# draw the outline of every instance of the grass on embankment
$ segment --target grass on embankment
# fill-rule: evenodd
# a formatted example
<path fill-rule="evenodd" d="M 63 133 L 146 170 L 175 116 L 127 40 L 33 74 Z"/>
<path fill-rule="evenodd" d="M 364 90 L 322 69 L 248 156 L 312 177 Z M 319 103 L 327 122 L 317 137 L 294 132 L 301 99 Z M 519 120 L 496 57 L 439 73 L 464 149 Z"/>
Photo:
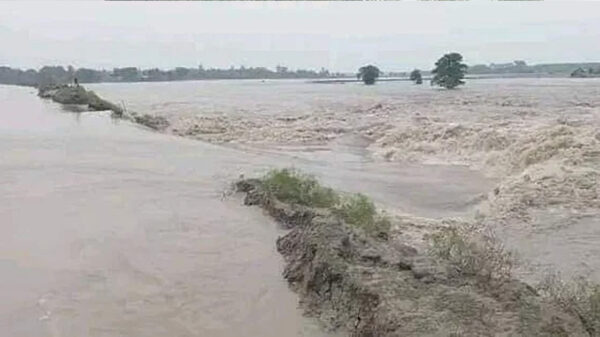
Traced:
<path fill-rule="evenodd" d="M 500 285 L 512 278 L 512 270 L 516 262 L 512 253 L 506 250 L 498 240 L 489 234 L 477 233 L 473 228 L 466 226 L 464 227 L 454 227 L 441 230 L 429 235 L 429 254 L 435 258 L 443 260 L 455 267 L 457 272 L 467 276 L 473 276 L 488 284 L 494 283 Z M 536 288 L 537 292 L 550 301 L 578 317 L 590 336 L 600 336 L 600 286 L 583 277 L 578 277 L 566 282 L 557 273 L 549 273 Z"/>
<path fill-rule="evenodd" d="M 452 227 L 440 230 L 432 234 L 428 235 L 429 247 L 429 254 L 437 258 L 444 260 L 454 267 L 463 275 L 474 276 L 484 281 L 497 280 L 505 280 L 510 279 L 515 260 L 512 252 L 505 250 L 503 246 L 496 238 L 489 234 L 479 233 L 476 229 L 471 226 L 463 226 L 461 227 Z"/>
<path fill-rule="evenodd" d="M 465 224 L 434 231 L 426 237 L 429 247 L 428 254 L 442 266 L 448 266 L 453 270 L 452 274 L 458 276 L 463 275 L 465 280 L 474 279 L 494 296 L 501 296 L 506 289 L 505 285 L 514 284 L 515 280 L 512 272 L 515 261 L 513 254 L 505 250 L 501 243 L 490 233 L 483 233 L 474 225 Z M 284 203 L 328 210 L 349 225 L 361 229 L 368 235 L 379 237 L 389 237 L 390 219 L 380 212 L 369 198 L 361 194 L 344 194 L 322 185 L 312 176 L 290 169 L 276 169 L 269 172 L 260 179 L 261 184 L 267 194 Z M 543 297 L 543 303 L 551 303 L 553 307 L 558 307 L 578 318 L 589 336 L 600 336 L 600 286 L 582 278 L 575 281 L 565 282 L 556 277 L 547 279 L 535 289 L 529 290 Z M 527 303 L 516 302 L 523 307 L 523 323 L 525 327 L 529 324 L 529 310 L 539 310 L 540 306 L 532 306 Z M 551 335 L 568 336 L 565 332 Z"/>
<path fill-rule="evenodd" d="M 538 287 L 538 291 L 551 299 L 566 310 L 571 312 L 578 316 L 590 336 L 600 336 L 600 285 L 592 282 L 584 277 L 578 277 L 574 278 L 570 281 L 565 281 L 560 278 L 558 274 L 548 274 Z"/>
<path fill-rule="evenodd" d="M 329 209 L 332 213 L 337 215 L 347 223 L 357 227 L 374 236 L 387 237 L 391 226 L 390 220 L 383 213 L 378 211 L 373 202 L 363 194 L 341 194 L 328 187 L 323 186 L 312 176 L 293 169 L 271 169 L 261 180 L 266 191 L 271 194 L 280 201 L 292 204 L 297 204 L 309 207 Z"/>

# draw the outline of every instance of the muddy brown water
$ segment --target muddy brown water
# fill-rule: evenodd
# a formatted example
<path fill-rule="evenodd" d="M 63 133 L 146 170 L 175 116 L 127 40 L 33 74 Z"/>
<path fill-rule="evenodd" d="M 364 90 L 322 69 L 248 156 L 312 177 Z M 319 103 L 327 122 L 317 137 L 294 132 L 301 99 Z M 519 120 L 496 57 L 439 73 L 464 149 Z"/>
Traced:
<path fill-rule="evenodd" d="M 475 172 L 459 166 L 411 166 L 370 161 L 362 152 L 359 139 L 349 139 L 326 148 L 274 149 L 224 147 L 157 133 L 126 122 L 112 120 L 106 113 L 75 113 L 65 111 L 54 103 L 38 99 L 31 88 L 0 86 L 0 313 L 0 330 L 8 336 L 331 336 L 314 321 L 303 316 L 297 305 L 297 299 L 281 278 L 282 260 L 275 250 L 275 241 L 281 230 L 257 209 L 243 206 L 238 197 L 221 198 L 229 183 L 241 174 L 258 174 L 271 167 L 294 166 L 314 173 L 329 184 L 346 191 L 369 193 L 380 203 L 419 215 L 437 217 L 466 213 L 472 199 L 489 190 L 491 183 Z"/>
<path fill-rule="evenodd" d="M 600 280 L 599 260 L 600 252 L 600 219 L 597 213 L 583 213 L 570 210 L 553 209 L 543 211 L 535 210 L 531 212 L 533 219 L 533 224 L 529 226 L 512 224 L 496 230 L 508 248 L 518 252 L 521 259 L 520 268 L 516 271 L 518 277 L 534 285 L 543 279 L 545 275 L 557 273 L 565 279 L 582 276 L 587 277 L 596 282 Z"/>
<path fill-rule="evenodd" d="M 473 208 L 496 184 L 476 172 L 460 166 L 393 163 L 372 160 L 365 139 L 350 133 L 324 146 L 245 145 L 241 143 L 219 146 L 152 132 L 138 126 L 113 120 L 104 113 L 73 113 L 50 102 L 39 100 L 32 89 L 2 86 L 0 90 L 0 305 L 0 332 L 12 336 L 330 336 L 313 320 L 303 317 L 297 306 L 297 299 L 280 278 L 282 262 L 274 248 L 275 238 L 283 232 L 257 209 L 242 207 L 238 197 L 222 198 L 223 190 L 242 173 L 256 176 L 271 167 L 293 166 L 315 174 L 328 184 L 344 191 L 367 193 L 383 206 L 422 217 L 471 216 Z M 111 100 L 125 100 L 127 107 L 139 111 L 166 115 L 174 119 L 188 115 L 298 115 L 339 111 L 342 119 L 356 107 L 390 101 L 443 99 L 450 93 L 411 86 L 407 83 L 393 83 L 367 88 L 350 85 L 313 86 L 299 81 L 213 81 L 165 83 L 108 84 L 89 86 Z M 509 247 L 516 250 L 537 269 L 558 267 L 566 276 L 587 270 L 598 280 L 598 214 L 571 214 L 559 209 L 533 212 L 533 223 L 525 226 L 516 222 L 498 230 Z M 495 105 L 510 101 L 542 121 L 555 119 L 563 109 L 571 116 L 595 116 L 600 85 L 593 81 L 562 79 L 518 79 L 475 81 L 459 94 L 468 108 L 472 102 L 478 114 L 455 107 L 443 113 L 453 120 L 465 120 L 488 111 L 503 116 Z M 523 277 L 534 279 L 539 273 L 525 271 Z"/>

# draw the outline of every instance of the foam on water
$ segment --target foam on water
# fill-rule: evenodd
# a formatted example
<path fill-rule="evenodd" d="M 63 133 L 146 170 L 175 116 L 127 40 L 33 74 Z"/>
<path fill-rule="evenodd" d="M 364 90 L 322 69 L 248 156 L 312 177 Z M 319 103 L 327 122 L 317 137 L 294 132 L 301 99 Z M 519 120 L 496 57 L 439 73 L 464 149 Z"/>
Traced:
<path fill-rule="evenodd" d="M 169 89 L 170 84 L 131 85 L 131 91 L 155 93 L 155 100 L 177 101 L 179 106 L 166 109 L 151 104 L 140 96 L 129 95 L 123 88 L 128 86 L 99 85 L 97 90 L 113 97 L 131 99 L 133 107 L 169 117 L 174 122 L 171 132 L 193 138 L 222 143 L 261 145 L 268 148 L 285 144 L 300 148 L 325 147 L 347 137 L 360 137 L 367 140 L 368 155 L 383 161 L 447 166 L 451 164 L 465 165 L 482 172 L 496 183 L 481 195 L 472 197 L 471 202 L 484 201 L 478 208 L 483 224 L 496 228 L 508 225 L 531 227 L 533 219 L 531 212 L 550 210 L 556 207 L 587 213 L 597 213 L 600 206 L 600 132 L 600 79 L 531 78 L 527 79 L 489 79 L 471 80 L 459 90 L 437 90 L 427 86 L 416 86 L 408 82 L 389 82 L 367 87 L 357 83 L 341 85 L 320 85 L 296 81 L 283 81 L 194 82 L 174 85 Z M 422 198 L 391 198 L 399 209 L 420 213 L 418 208 L 426 204 L 431 195 L 425 193 Z M 451 175 L 435 184 L 463 184 L 464 179 Z M 428 172 L 423 179 L 412 176 L 418 185 L 436 174 Z M 568 261 L 547 261 L 562 270 Z M 209 104 L 197 104 L 199 99 L 213 102 Z M 435 202 L 437 209 L 444 209 L 441 203 Z M 336 154 L 326 154 L 322 158 L 330 158 Z M 593 268 L 600 269 L 600 259 Z M 162 89 L 169 92 L 160 98 Z M 310 156 L 317 157 L 319 152 L 311 152 Z"/>

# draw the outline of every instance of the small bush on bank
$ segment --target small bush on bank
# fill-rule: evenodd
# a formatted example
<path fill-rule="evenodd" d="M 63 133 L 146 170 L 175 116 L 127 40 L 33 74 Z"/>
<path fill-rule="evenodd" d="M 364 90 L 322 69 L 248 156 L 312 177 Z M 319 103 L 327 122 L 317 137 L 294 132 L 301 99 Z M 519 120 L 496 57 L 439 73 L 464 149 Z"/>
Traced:
<path fill-rule="evenodd" d="M 567 282 L 562 280 L 558 274 L 554 273 L 546 276 L 538 286 L 538 291 L 556 302 L 560 306 L 576 315 L 581 321 L 590 336 L 600 336 L 600 285 L 594 283 L 583 277 L 579 277 Z"/>
<path fill-rule="evenodd" d="M 278 199 L 284 202 L 293 203 L 311 207 L 328 208 L 332 207 L 338 203 L 340 197 L 330 188 L 321 186 L 315 178 L 309 175 L 304 174 L 292 169 L 276 169 L 270 171 L 263 179 L 263 183 L 267 191 L 272 194 Z"/>
<path fill-rule="evenodd" d="M 322 186 L 314 177 L 291 169 L 275 169 L 267 173 L 262 179 L 265 190 L 281 201 L 305 206 L 330 209 L 333 213 L 349 224 L 361 228 L 371 235 L 381 237 L 386 237 L 392 224 L 388 218 L 378 212 L 374 204 L 367 196 L 360 194 L 341 196 L 331 188 Z"/>
<path fill-rule="evenodd" d="M 336 209 L 336 213 L 340 215 L 345 222 L 362 228 L 366 231 L 373 234 L 378 235 L 389 232 L 391 224 L 388 218 L 378 213 L 374 203 L 366 196 L 362 194 L 355 194 L 344 199 Z"/>
<path fill-rule="evenodd" d="M 492 235 L 473 234 L 472 229 L 454 227 L 441 230 L 429 236 L 430 245 L 429 248 L 429 253 L 436 257 L 447 261 L 458 269 L 460 273 L 466 275 L 479 277 L 485 280 L 498 279 L 506 279 L 510 278 L 514 261 L 513 255 L 505 250 L 503 246 Z"/>

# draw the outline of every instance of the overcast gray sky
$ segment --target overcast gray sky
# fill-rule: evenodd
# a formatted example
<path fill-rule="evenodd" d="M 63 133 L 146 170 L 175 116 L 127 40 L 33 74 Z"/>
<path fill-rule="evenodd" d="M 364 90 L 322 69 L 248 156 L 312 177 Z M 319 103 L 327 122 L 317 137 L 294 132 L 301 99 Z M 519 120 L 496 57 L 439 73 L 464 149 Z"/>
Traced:
<path fill-rule="evenodd" d="M 18 67 L 37 67 L 48 64 L 73 65 L 77 67 L 109 68 L 124 66 L 171 68 L 177 66 L 227 67 L 240 65 L 273 67 L 280 64 L 295 68 L 318 68 L 322 66 L 334 71 L 355 71 L 361 64 L 374 63 L 385 71 L 402 71 L 414 68 L 429 69 L 438 57 L 449 51 L 461 52 L 469 64 L 494 62 L 498 63 L 521 59 L 531 63 L 600 61 L 600 2 L 329 2 L 296 2 L 292 3 L 258 2 L 239 3 L 223 2 L 45 2 L 0 2 L 0 64 Z"/>

